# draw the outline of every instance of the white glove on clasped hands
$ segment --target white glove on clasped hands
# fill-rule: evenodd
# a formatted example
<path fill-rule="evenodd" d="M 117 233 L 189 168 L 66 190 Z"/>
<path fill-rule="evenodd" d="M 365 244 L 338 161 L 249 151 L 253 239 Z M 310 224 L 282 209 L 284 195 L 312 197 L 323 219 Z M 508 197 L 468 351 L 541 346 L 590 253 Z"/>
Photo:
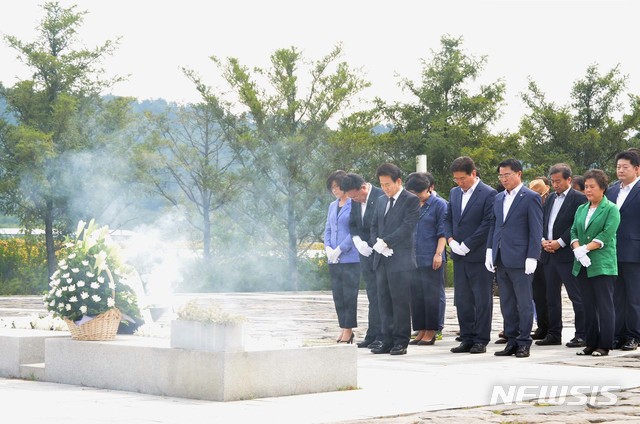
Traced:
<path fill-rule="evenodd" d="M 525 274 L 529 275 L 534 273 L 536 269 L 538 260 L 531 258 L 526 258 L 525 263 Z"/>
<path fill-rule="evenodd" d="M 356 248 L 359 252 L 362 255 L 366 257 L 370 256 L 372 254 L 373 250 L 368 244 L 368 243 L 364 241 L 358 236 L 354 236 L 352 239 L 354 244 Z"/>
<path fill-rule="evenodd" d="M 584 256 L 587 255 L 588 251 L 586 245 L 582 245 L 578 247 L 572 250 L 574 254 L 576 259 L 579 260 Z"/>
<path fill-rule="evenodd" d="M 485 266 L 487 270 L 493 273 L 495 273 L 495 268 L 493 263 L 492 254 L 492 250 L 493 249 L 489 248 L 486 251 L 486 253 Z"/>
<path fill-rule="evenodd" d="M 339 262 L 339 256 L 341 255 L 341 251 L 340 247 L 338 247 L 333 250 L 330 260 L 331 261 L 329 262 L 334 264 Z"/>
<path fill-rule="evenodd" d="M 383 249 L 388 247 L 384 241 L 382 239 L 378 238 L 375 244 L 373 246 L 373 250 L 374 250 L 379 253 L 382 254 Z"/>
<path fill-rule="evenodd" d="M 393 249 L 391 249 L 387 247 L 386 247 L 379 253 L 386 257 L 389 257 L 393 255 Z"/>
<path fill-rule="evenodd" d="M 580 263 L 586 268 L 590 266 L 591 265 L 591 261 L 588 255 L 583 255 L 579 260 Z"/>
<path fill-rule="evenodd" d="M 449 244 L 450 247 L 452 252 L 458 255 L 463 256 L 466 254 L 461 250 L 460 245 L 456 240 L 452 240 Z"/>
<path fill-rule="evenodd" d="M 462 257 L 470 252 L 470 249 L 466 246 L 464 242 L 463 242 L 459 245 L 459 249 L 462 253 Z"/>

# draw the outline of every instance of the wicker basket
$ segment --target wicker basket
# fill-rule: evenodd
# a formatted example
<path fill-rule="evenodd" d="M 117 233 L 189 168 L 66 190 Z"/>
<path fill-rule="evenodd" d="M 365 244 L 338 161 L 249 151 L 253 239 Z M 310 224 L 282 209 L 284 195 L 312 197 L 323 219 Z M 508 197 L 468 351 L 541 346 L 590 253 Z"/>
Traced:
<path fill-rule="evenodd" d="M 121 312 L 116 308 L 112 308 L 87 322 L 79 326 L 72 321 L 65 318 L 64 320 L 67 324 L 73 340 L 95 341 L 112 340 L 115 338 L 122 316 Z"/>

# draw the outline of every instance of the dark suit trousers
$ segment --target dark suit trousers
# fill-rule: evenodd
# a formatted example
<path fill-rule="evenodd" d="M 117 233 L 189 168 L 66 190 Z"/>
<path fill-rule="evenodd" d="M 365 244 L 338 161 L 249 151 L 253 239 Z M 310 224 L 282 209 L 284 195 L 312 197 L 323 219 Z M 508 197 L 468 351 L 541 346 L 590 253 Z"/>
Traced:
<path fill-rule="evenodd" d="M 622 262 L 618 262 L 618 275 L 617 280 L 614 286 L 614 302 L 616 315 L 615 324 L 615 336 L 622 340 L 633 337 L 640 341 L 640 263 Z"/>
<path fill-rule="evenodd" d="M 329 265 L 333 298 L 340 328 L 353 328 L 357 327 L 357 302 L 359 290 L 360 276 L 360 267 L 359 263 L 348 263 L 342 264 L 338 263 Z"/>
<path fill-rule="evenodd" d="M 387 269 L 386 262 L 386 258 L 382 258 L 376 271 L 376 275 L 378 286 L 378 294 L 383 342 L 384 344 L 401 345 L 406 347 L 409 343 L 411 331 L 410 306 L 411 299 L 411 280 L 415 274 L 415 269 L 404 271 L 394 272 Z"/>
<path fill-rule="evenodd" d="M 547 287 L 546 291 L 549 315 L 549 325 L 548 334 L 561 338 L 563 326 L 562 319 L 562 298 L 561 291 L 563 282 L 568 295 L 572 303 L 575 320 L 575 337 L 585 339 L 585 328 L 584 307 L 581 296 L 581 292 L 576 277 L 572 275 L 573 262 L 558 262 L 552 256 L 544 266 Z"/>
<path fill-rule="evenodd" d="M 493 296 L 492 275 L 485 267 L 484 263 L 454 260 L 454 299 L 456 307 L 462 342 L 476 343 L 487 345 L 490 340 L 490 336 L 493 306 Z"/>
<path fill-rule="evenodd" d="M 504 333 L 508 340 L 508 344 L 516 344 L 520 346 L 530 346 L 532 342 L 531 333 L 533 322 L 533 313 L 532 284 L 533 275 L 526 275 L 523 268 L 506 268 L 500 264 L 496 268 L 500 300 L 501 310 L 504 322 Z"/>
<path fill-rule="evenodd" d="M 430 267 L 418 267 L 414 276 L 411 286 L 411 311 L 412 325 L 414 330 L 438 330 L 440 322 L 441 297 L 441 291 L 444 287 L 444 270 L 445 262 L 437 271 Z"/>
<path fill-rule="evenodd" d="M 371 257 L 367 258 L 360 256 L 361 262 L 361 274 L 365 284 L 367 297 L 369 302 L 368 309 L 368 327 L 365 340 L 369 341 L 382 340 L 382 335 L 380 313 L 379 309 L 377 284 L 376 275 L 372 268 L 372 262 Z"/>
<path fill-rule="evenodd" d="M 586 330 L 585 339 L 587 347 L 607 349 L 611 349 L 613 345 L 614 335 L 615 317 L 613 297 L 614 287 L 616 277 L 604 275 L 588 278 L 586 273 L 586 269 L 582 267 L 580 272 L 577 277 L 585 312 Z"/>
<path fill-rule="evenodd" d="M 549 327 L 549 315 L 547 299 L 546 284 L 546 279 L 542 264 L 539 260 L 537 267 L 534 273 L 532 284 L 532 294 L 535 306 L 536 318 L 537 327 L 542 331 L 547 332 Z"/>

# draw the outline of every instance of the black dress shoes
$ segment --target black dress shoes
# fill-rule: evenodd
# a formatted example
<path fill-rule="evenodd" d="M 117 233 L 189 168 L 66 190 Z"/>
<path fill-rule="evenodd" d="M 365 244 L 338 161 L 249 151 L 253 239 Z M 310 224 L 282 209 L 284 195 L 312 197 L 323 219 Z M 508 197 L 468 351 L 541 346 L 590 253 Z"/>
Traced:
<path fill-rule="evenodd" d="M 369 349 L 374 349 L 382 346 L 383 344 L 383 342 L 379 340 L 375 340 L 377 341 L 374 341 L 370 344 L 368 346 Z"/>
<path fill-rule="evenodd" d="M 540 340 L 536 340 L 535 344 L 540 346 L 557 345 L 561 345 L 562 343 L 560 338 L 549 334 L 547 336 Z"/>
<path fill-rule="evenodd" d="M 381 344 L 371 349 L 371 353 L 376 354 L 383 354 L 390 353 L 393 347 L 391 344 L 385 344 L 381 343 Z"/>
<path fill-rule="evenodd" d="M 473 343 L 467 342 L 462 342 L 459 346 L 449 349 L 453 353 L 465 353 L 470 352 L 471 348 L 473 347 Z"/>
<path fill-rule="evenodd" d="M 624 340 L 623 340 L 616 338 L 613 343 L 612 348 L 613 350 L 620 349 L 621 349 L 624 344 L 625 344 Z"/>
<path fill-rule="evenodd" d="M 374 340 L 369 339 L 365 339 L 362 341 L 357 343 L 357 347 L 360 348 L 365 348 L 370 347 L 371 344 L 374 343 Z"/>
<path fill-rule="evenodd" d="M 396 345 L 389 351 L 390 355 L 403 355 L 407 353 L 407 350 L 405 346 L 401 345 Z"/>
<path fill-rule="evenodd" d="M 575 348 L 580 347 L 584 347 L 587 345 L 586 344 L 585 340 L 581 338 L 576 337 L 574 338 L 565 344 L 566 347 Z"/>
<path fill-rule="evenodd" d="M 485 345 L 480 343 L 477 343 L 473 345 L 469 351 L 469 353 L 474 354 L 486 353 L 486 347 Z"/>
<path fill-rule="evenodd" d="M 509 339 L 503 338 L 498 338 L 495 342 L 495 344 L 506 344 L 508 340 Z"/>
<path fill-rule="evenodd" d="M 623 351 L 627 351 L 636 350 L 638 346 L 638 341 L 634 338 L 628 338 L 626 342 L 621 348 Z"/>
<path fill-rule="evenodd" d="M 503 350 L 494 353 L 495 356 L 510 356 L 516 354 L 517 349 L 518 351 L 518 346 L 515 344 L 507 344 Z"/>
<path fill-rule="evenodd" d="M 532 339 L 535 340 L 541 340 L 547 337 L 547 331 L 540 328 L 536 328 L 535 332 L 531 335 Z"/>
<path fill-rule="evenodd" d="M 523 346 L 518 346 L 515 356 L 518 358 L 522 358 L 529 357 L 530 355 L 530 346 L 526 345 L 521 345 Z"/>

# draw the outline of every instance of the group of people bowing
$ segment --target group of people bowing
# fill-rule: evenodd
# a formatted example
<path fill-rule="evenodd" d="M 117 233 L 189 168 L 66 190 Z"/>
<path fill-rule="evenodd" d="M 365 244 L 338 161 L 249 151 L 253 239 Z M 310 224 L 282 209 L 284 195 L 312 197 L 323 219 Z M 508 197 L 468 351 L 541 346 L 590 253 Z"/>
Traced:
<path fill-rule="evenodd" d="M 494 352 L 496 356 L 530 357 L 531 342 L 542 345 L 562 345 L 562 284 L 573 306 L 575 335 L 565 346 L 578 349 L 577 355 L 606 356 L 611 349 L 635 350 L 640 340 L 640 186 L 640 158 L 636 150 L 630 149 L 616 154 L 616 182 L 610 185 L 606 174 L 600 169 L 590 169 L 580 178 L 585 190 L 575 184 L 570 165 L 561 162 L 550 167 L 546 181 L 532 181 L 528 187 L 522 182 L 522 163 L 515 159 L 506 159 L 497 166 L 498 187 L 494 188 L 481 180 L 473 160 L 465 156 L 455 159 L 450 166 L 454 186 L 447 201 L 436 193 L 433 175 L 426 172 L 411 172 L 403 183 L 401 168 L 391 163 L 382 164 L 376 171 L 379 188 L 363 179 L 360 175 L 339 170 L 327 177 L 327 188 L 337 199 L 329 205 L 324 239 L 334 303 L 341 331 L 337 343 L 354 343 L 360 282 L 364 280 L 368 302 L 368 326 L 365 338 L 356 344 L 376 354 L 404 355 L 408 345 L 433 345 L 444 324 L 446 260 L 453 260 L 454 301 L 459 325 L 459 345 L 451 349 L 452 353 L 484 354 L 490 341 L 493 307 L 493 280 L 497 280 L 500 305 L 504 326 L 497 343 L 505 343 L 504 349 Z M 532 335 L 534 315 L 539 327 Z"/>

